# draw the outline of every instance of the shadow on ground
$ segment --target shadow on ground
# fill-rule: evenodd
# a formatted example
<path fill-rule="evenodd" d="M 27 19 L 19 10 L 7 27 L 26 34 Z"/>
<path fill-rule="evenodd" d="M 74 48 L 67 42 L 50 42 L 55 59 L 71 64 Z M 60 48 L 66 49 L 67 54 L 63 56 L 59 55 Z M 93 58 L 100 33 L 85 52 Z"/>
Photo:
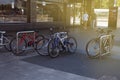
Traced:
<path fill-rule="evenodd" d="M 29 62 L 34 64 L 50 68 L 57 70 L 63 71 L 79 75 L 88 77 L 93 78 L 97 78 L 97 79 L 101 77 L 102 76 L 113 76 L 118 78 L 119 80 L 120 78 L 120 69 L 119 71 L 120 65 L 120 61 L 118 60 L 112 59 L 108 56 L 103 57 L 100 61 L 100 59 L 90 59 L 83 54 L 75 53 L 77 54 L 71 54 L 67 55 L 69 54 L 62 55 L 58 57 L 53 59 L 48 56 L 38 56 L 40 55 L 32 57 L 23 59 L 23 61 Z"/>

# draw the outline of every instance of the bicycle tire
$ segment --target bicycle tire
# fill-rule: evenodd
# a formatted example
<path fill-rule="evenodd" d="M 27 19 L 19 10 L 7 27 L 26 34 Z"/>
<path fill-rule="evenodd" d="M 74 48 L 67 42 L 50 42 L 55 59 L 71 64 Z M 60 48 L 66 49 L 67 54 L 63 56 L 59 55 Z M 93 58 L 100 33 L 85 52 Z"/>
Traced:
<path fill-rule="evenodd" d="M 48 52 L 47 48 L 48 49 L 47 47 L 49 42 L 49 39 L 45 38 L 43 39 L 42 39 L 38 41 L 36 46 L 36 50 L 39 55 L 45 56 L 49 55 Z"/>
<path fill-rule="evenodd" d="M 71 53 L 75 53 L 75 52 L 77 48 L 77 42 L 75 38 L 73 37 L 68 37 L 67 39 L 67 43 L 68 51 Z"/>
<path fill-rule="evenodd" d="M 99 53 L 100 55 L 99 50 L 100 50 L 99 41 L 98 39 L 93 39 L 89 41 L 86 46 L 86 51 L 89 58 L 94 58 L 98 57 Z"/>
<path fill-rule="evenodd" d="M 36 43 L 42 39 L 46 38 L 42 35 L 38 35 L 36 36 L 35 37 L 35 41 Z"/>
<path fill-rule="evenodd" d="M 19 52 L 17 52 L 17 40 L 16 38 L 13 38 L 10 43 L 10 47 L 13 54 L 17 56 L 22 55 L 24 55 L 21 53 L 24 53 L 26 46 L 27 48 L 27 43 L 25 39 L 21 37 L 18 38 L 18 43 L 20 43 L 19 42 L 22 38 L 23 42 L 21 43 L 20 44 L 21 45 L 18 44 L 19 46 L 18 47 Z"/>
<path fill-rule="evenodd" d="M 59 46 L 55 44 L 55 40 L 53 39 L 51 40 L 50 41 L 48 45 L 48 53 L 50 57 L 54 58 L 58 56 L 59 56 L 60 50 L 59 51 Z"/>

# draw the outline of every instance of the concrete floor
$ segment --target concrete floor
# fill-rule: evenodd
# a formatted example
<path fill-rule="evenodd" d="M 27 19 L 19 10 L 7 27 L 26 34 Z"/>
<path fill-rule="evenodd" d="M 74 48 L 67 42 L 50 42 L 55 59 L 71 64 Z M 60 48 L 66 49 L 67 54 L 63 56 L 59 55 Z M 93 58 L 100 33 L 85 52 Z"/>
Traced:
<path fill-rule="evenodd" d="M 23 59 L 38 55 L 36 52 L 32 51 L 29 52 L 29 51 L 26 53 L 30 53 L 25 56 L 15 56 L 10 52 L 5 51 L 4 49 L 0 49 L 0 80 L 95 80 L 99 78 L 92 78 L 79 75 L 71 73 L 66 72 L 59 70 L 55 70 L 54 68 L 50 68 L 38 65 L 23 61 L 20 59 Z M 90 30 L 90 31 L 73 29 L 71 33 L 70 31 L 70 35 L 74 36 L 77 40 L 78 44 L 77 54 L 79 52 L 80 54 L 84 54 L 86 53 L 85 48 L 86 44 L 88 41 L 96 36 L 95 32 Z M 118 44 L 113 46 L 112 53 L 114 53 L 110 56 L 108 56 L 112 59 L 115 59 L 120 60 L 120 56 L 119 51 L 120 53 L 119 39 L 120 41 L 119 37 L 119 33 L 118 32 L 120 31 L 116 31 L 115 33 L 116 35 L 115 40 L 118 41 Z M 101 76 L 99 80 L 118 80 L 116 76 L 114 75 L 115 76 L 106 75 L 108 76 L 105 75 Z"/>

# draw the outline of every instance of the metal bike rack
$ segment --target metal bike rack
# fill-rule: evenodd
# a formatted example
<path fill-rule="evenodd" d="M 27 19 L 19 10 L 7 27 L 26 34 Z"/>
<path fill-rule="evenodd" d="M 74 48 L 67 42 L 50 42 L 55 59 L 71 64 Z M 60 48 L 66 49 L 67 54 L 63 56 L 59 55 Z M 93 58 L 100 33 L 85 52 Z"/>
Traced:
<path fill-rule="evenodd" d="M 28 33 L 33 33 L 34 41 L 35 44 L 35 31 L 19 31 L 19 33 L 18 31 L 16 35 L 17 43 L 17 54 L 18 52 L 18 45 L 19 47 L 18 42 L 19 34 L 24 34 L 25 33 L 30 34 Z"/>
<path fill-rule="evenodd" d="M 110 43 L 110 46 L 108 52 L 104 53 L 102 53 L 102 49 L 103 41 L 104 39 L 108 39 L 110 42 L 111 43 L 112 37 L 112 35 L 104 35 L 100 37 L 100 44 L 99 42 L 100 46 L 99 45 L 100 49 L 99 51 L 100 53 L 100 57 L 107 54 L 111 52 L 111 46 L 112 46 Z"/>

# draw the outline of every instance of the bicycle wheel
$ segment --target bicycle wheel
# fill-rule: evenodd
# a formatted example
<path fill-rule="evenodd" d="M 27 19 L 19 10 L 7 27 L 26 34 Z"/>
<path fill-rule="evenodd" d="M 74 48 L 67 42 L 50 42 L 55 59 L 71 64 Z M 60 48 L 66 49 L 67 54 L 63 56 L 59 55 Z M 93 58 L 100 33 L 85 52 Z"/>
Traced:
<path fill-rule="evenodd" d="M 42 39 L 44 39 L 44 36 L 42 35 L 39 35 L 35 36 L 35 41 L 36 43 Z"/>
<path fill-rule="evenodd" d="M 18 38 L 18 50 L 17 47 L 17 39 L 15 38 L 12 39 L 10 43 L 10 47 L 13 54 L 19 56 L 17 55 L 22 55 L 22 54 L 25 50 L 27 46 L 27 43 L 24 38 L 20 37 L 22 38 Z"/>
<path fill-rule="evenodd" d="M 48 52 L 50 57 L 54 58 L 58 56 L 60 52 L 60 51 L 58 43 L 56 45 L 56 40 L 52 39 L 52 41 L 51 39 L 48 45 Z"/>
<path fill-rule="evenodd" d="M 66 42 L 67 42 L 68 51 L 71 53 L 75 53 L 75 52 L 77 48 L 77 40 L 76 42 L 75 38 L 71 37 L 68 37 Z"/>
<path fill-rule="evenodd" d="M 39 55 L 46 56 L 48 55 L 48 51 L 47 48 L 48 50 L 47 46 L 48 48 L 49 39 L 45 38 L 43 39 L 42 39 L 38 41 L 36 46 L 36 50 Z"/>
<path fill-rule="evenodd" d="M 11 51 L 10 46 L 10 41 L 12 38 L 12 36 L 6 36 L 8 37 L 3 37 L 3 42 L 5 45 L 4 46 L 7 51 Z"/>
<path fill-rule="evenodd" d="M 92 58 L 96 58 L 99 54 L 100 47 L 99 44 L 99 40 L 97 39 L 93 39 L 89 41 L 86 46 L 86 50 L 88 57 Z"/>

